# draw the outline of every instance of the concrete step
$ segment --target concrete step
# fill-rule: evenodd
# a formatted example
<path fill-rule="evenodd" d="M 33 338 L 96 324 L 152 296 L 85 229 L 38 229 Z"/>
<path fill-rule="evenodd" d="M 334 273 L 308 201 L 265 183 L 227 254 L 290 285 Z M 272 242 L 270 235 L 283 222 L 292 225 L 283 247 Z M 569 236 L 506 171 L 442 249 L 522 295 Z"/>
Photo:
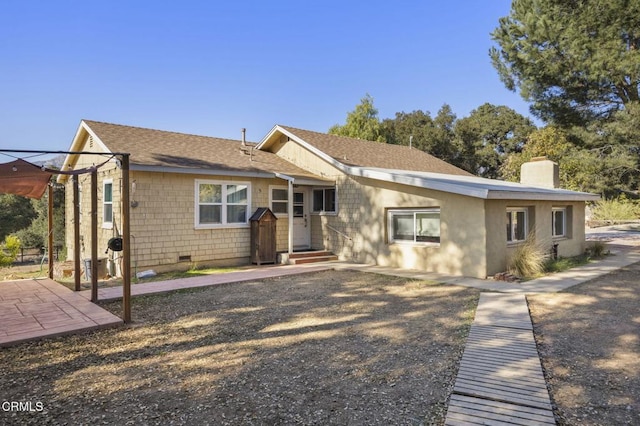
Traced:
<path fill-rule="evenodd" d="M 295 252 L 289 255 L 289 259 L 297 259 L 313 257 L 332 256 L 333 254 L 332 252 L 324 250 L 317 250 L 315 251 L 311 251 Z"/>
<path fill-rule="evenodd" d="M 291 264 L 301 264 L 314 263 L 321 262 L 334 261 L 338 260 L 338 256 L 331 254 L 316 256 L 308 256 L 296 258 L 290 258 L 289 260 Z"/>

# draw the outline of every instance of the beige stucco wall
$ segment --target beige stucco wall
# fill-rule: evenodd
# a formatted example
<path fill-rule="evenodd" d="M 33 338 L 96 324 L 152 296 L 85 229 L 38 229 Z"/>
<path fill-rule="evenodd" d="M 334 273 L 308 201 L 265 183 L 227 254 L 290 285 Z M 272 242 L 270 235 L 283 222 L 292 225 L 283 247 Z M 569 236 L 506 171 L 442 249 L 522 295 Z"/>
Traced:
<path fill-rule="evenodd" d="M 506 270 L 508 257 L 516 246 L 506 242 L 506 210 L 510 207 L 529 207 L 529 225 L 539 241 L 551 248 L 552 244 L 558 244 L 558 255 L 566 257 L 580 255 L 584 250 L 584 202 L 516 201 L 486 200 L 369 179 L 346 176 L 342 172 L 305 149 L 284 137 L 271 148 L 276 153 L 289 161 L 318 175 L 336 180 L 338 211 L 336 215 L 312 215 L 312 247 L 330 249 L 343 260 L 425 270 L 484 278 Z M 386 235 L 386 211 L 390 208 L 437 207 L 441 207 L 441 243 L 440 247 L 398 244 L 389 244 Z M 567 237 L 551 239 L 551 212 L 553 207 L 567 207 Z"/>
<path fill-rule="evenodd" d="M 564 257 L 576 256 L 582 254 L 585 248 L 585 229 L 584 225 L 585 203 L 581 202 L 522 201 L 486 200 L 487 256 L 487 271 L 489 276 L 506 270 L 508 259 L 517 244 L 506 243 L 506 229 L 507 223 L 506 212 L 509 207 L 528 207 L 528 231 L 534 233 L 536 241 L 543 247 L 551 251 L 552 244 L 558 244 L 558 255 Z M 552 238 L 552 211 L 554 207 L 567 208 L 567 236 L 560 238 Z"/>
<path fill-rule="evenodd" d="M 312 247 L 331 250 L 343 260 L 404 268 L 419 269 L 451 274 L 481 277 L 486 277 L 485 251 L 486 247 L 484 208 L 483 200 L 437 191 L 369 179 L 346 176 L 342 172 L 293 142 L 288 142 L 284 138 L 273 146 L 274 152 L 291 162 L 320 176 L 336 180 L 336 189 L 338 210 L 337 214 L 312 215 Z M 387 234 L 387 210 L 391 208 L 421 208 L 441 207 L 441 244 L 436 246 L 431 245 L 389 244 Z"/>

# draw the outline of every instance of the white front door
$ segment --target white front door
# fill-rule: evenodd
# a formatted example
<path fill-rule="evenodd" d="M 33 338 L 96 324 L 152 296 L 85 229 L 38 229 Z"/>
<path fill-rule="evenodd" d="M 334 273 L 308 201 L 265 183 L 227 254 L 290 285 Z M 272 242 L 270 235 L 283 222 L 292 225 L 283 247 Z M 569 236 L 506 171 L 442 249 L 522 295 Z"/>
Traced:
<path fill-rule="evenodd" d="M 311 240 L 310 233 L 309 200 L 309 192 L 305 189 L 295 189 L 293 195 L 293 246 L 294 250 L 298 250 L 309 249 Z"/>

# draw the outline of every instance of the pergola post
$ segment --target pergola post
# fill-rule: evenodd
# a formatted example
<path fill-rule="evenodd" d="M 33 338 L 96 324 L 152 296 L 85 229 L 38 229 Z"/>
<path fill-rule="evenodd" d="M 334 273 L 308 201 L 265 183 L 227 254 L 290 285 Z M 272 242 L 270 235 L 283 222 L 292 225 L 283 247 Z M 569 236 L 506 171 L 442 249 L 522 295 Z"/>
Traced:
<path fill-rule="evenodd" d="M 77 175 L 73 175 L 72 179 L 73 185 L 73 213 L 74 235 L 74 271 L 75 291 L 81 291 L 80 275 L 81 271 L 80 264 L 80 228 L 79 183 L 79 179 Z"/>
<path fill-rule="evenodd" d="M 54 248 L 53 246 L 54 242 L 54 233 L 53 210 L 53 198 L 54 194 L 53 187 L 53 183 L 49 181 L 48 192 L 48 275 L 49 279 L 53 279 L 54 271 L 54 258 L 53 254 Z"/>
<path fill-rule="evenodd" d="M 293 232 L 294 214 L 293 203 L 294 197 L 294 193 L 293 180 L 288 180 L 288 241 L 288 253 L 290 256 L 293 252 Z"/>
<path fill-rule="evenodd" d="M 97 180 L 97 168 L 91 171 L 91 302 L 98 302 L 98 224 L 98 216 L 97 187 L 98 187 Z"/>
<path fill-rule="evenodd" d="M 121 194 L 122 202 L 123 257 L 123 321 L 127 323 L 131 322 L 131 263 L 130 259 L 131 255 L 130 236 L 130 199 L 129 154 L 122 154 L 122 196 Z"/>

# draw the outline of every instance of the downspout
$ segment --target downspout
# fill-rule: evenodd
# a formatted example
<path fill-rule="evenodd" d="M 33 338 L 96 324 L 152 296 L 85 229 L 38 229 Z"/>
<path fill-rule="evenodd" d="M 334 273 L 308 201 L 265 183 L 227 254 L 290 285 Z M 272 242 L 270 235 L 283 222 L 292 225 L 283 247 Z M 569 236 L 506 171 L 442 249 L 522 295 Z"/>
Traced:
<path fill-rule="evenodd" d="M 275 175 L 277 177 L 288 181 L 288 253 L 289 255 L 293 253 L 293 186 L 295 178 L 289 176 L 281 173 L 276 172 Z"/>

